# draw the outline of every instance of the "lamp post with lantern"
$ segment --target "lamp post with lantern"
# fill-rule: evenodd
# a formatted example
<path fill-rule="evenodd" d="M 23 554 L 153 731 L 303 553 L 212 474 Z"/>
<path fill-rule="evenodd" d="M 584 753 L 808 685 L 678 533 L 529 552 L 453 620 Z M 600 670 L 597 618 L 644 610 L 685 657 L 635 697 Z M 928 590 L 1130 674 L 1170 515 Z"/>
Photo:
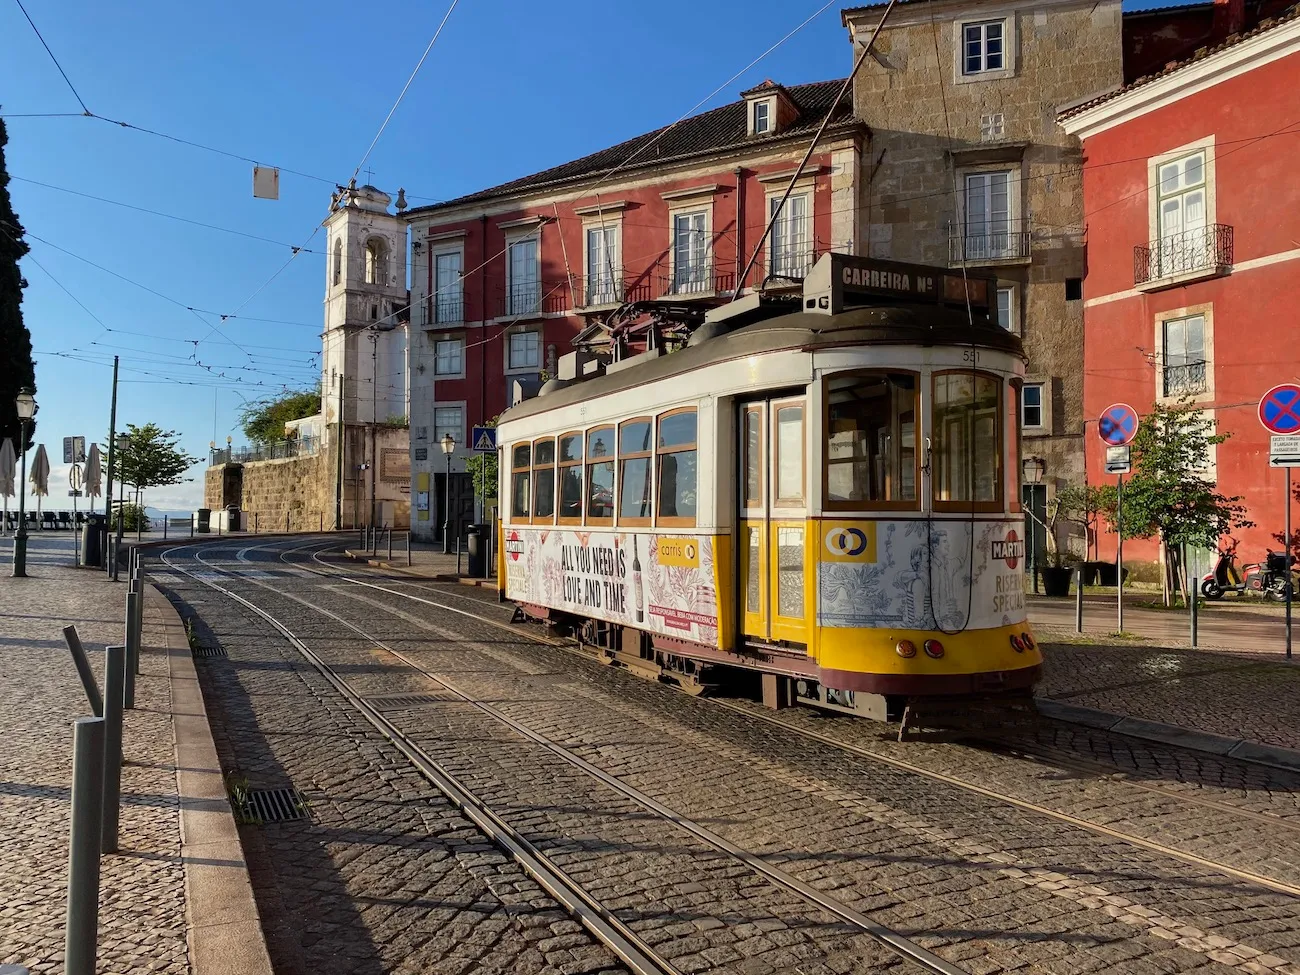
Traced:
<path fill-rule="evenodd" d="M 1031 491 L 1027 511 L 1030 521 L 1027 527 L 1028 541 L 1027 548 L 1028 560 L 1033 578 L 1033 590 L 1036 595 L 1039 590 L 1039 570 L 1035 540 L 1036 534 L 1034 523 L 1042 525 L 1046 531 L 1046 525 L 1038 518 L 1033 509 L 1034 503 L 1034 492 Z M 1023 481 L 1033 487 L 1042 482 L 1046 466 L 1045 460 L 1040 457 L 1027 457 L 1022 460 Z"/>
<path fill-rule="evenodd" d="M 450 433 L 446 433 L 439 442 L 446 459 L 446 475 L 444 485 L 444 513 L 443 536 L 443 554 L 450 554 L 450 540 L 449 536 L 450 524 L 450 485 L 452 456 L 456 448 L 456 442 Z"/>
<path fill-rule="evenodd" d="M 25 565 L 28 534 L 25 521 L 25 495 L 27 474 L 26 449 L 28 425 L 34 417 L 38 409 L 32 390 L 24 387 L 17 396 L 15 402 L 17 416 L 20 422 L 19 448 L 21 455 L 21 466 L 18 520 L 18 525 L 14 538 L 14 550 L 12 576 L 16 578 L 26 577 Z"/>

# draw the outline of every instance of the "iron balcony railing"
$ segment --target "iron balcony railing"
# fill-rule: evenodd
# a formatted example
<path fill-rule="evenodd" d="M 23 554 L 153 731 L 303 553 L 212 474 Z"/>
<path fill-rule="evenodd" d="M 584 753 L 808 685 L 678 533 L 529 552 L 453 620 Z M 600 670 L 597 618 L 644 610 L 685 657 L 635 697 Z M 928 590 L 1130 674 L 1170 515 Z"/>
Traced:
<path fill-rule="evenodd" d="M 949 263 L 954 264 L 967 264 L 1029 258 L 1031 249 L 1031 234 L 1026 221 L 999 220 L 973 222 L 964 226 L 959 223 L 949 223 Z"/>
<path fill-rule="evenodd" d="M 244 463 L 260 461 L 286 459 L 309 456 L 319 453 L 321 445 L 319 437 L 312 436 L 266 444 L 253 445 L 236 448 L 230 447 L 210 450 L 210 467 L 228 463 Z"/>
<path fill-rule="evenodd" d="M 464 307 L 462 299 L 458 296 L 439 296 L 430 299 L 428 321 L 433 325 L 458 324 L 464 322 Z"/>
<path fill-rule="evenodd" d="M 1200 393 L 1206 391 L 1206 363 L 1201 361 L 1182 364 L 1165 365 L 1163 369 L 1163 379 L 1164 393 L 1165 397 Z"/>
<path fill-rule="evenodd" d="M 667 296 L 708 294 L 720 290 L 712 265 L 706 261 L 692 264 L 677 265 L 671 274 L 660 275 L 660 293 Z"/>
<path fill-rule="evenodd" d="M 1145 246 L 1139 245 L 1134 248 L 1134 282 L 1140 285 L 1184 274 L 1207 273 L 1221 273 L 1231 267 L 1233 260 L 1233 229 L 1230 225 L 1214 224 L 1205 227 L 1163 236 Z"/>
<path fill-rule="evenodd" d="M 575 279 L 575 288 L 578 299 L 576 303 L 582 307 L 591 307 L 619 303 L 624 300 L 625 290 L 622 270 L 617 268 L 591 274 L 582 279 Z"/>

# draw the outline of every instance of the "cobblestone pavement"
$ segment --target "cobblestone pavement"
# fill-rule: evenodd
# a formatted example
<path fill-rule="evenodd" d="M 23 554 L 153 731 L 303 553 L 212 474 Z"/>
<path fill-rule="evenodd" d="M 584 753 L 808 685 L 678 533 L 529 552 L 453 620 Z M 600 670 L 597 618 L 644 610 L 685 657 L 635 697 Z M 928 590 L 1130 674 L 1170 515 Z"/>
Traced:
<path fill-rule="evenodd" d="M 74 569 L 66 532 L 57 539 L 34 538 L 29 550 L 28 579 L 12 579 L 7 564 L 0 576 L 0 749 L 0 964 L 26 965 L 35 973 L 62 972 L 72 747 L 71 722 L 91 713 L 60 631 L 65 624 L 75 623 L 97 675 L 102 675 L 104 645 L 122 642 L 125 585 L 113 585 L 97 570 Z M 137 683 L 136 709 L 125 716 L 119 853 L 101 861 L 100 971 L 188 973 L 184 885 L 166 653 L 146 649 Z"/>
<path fill-rule="evenodd" d="M 1028 970 L 1050 972 L 1300 971 L 1300 906 L 1295 899 L 1193 865 L 826 745 L 763 722 L 461 617 L 382 593 L 302 574 L 265 560 L 275 552 L 248 553 L 262 565 L 239 565 L 226 550 L 221 564 L 256 581 L 225 583 L 285 619 L 362 693 L 374 695 L 437 687 L 274 589 L 326 605 L 477 699 L 487 702 L 643 792 L 973 971 Z M 676 952 L 682 970 L 877 970 L 871 946 L 798 902 L 785 902 L 743 867 L 725 865 L 699 845 L 466 704 L 437 699 L 399 717 L 423 745 L 530 836 L 611 898 L 609 903 Z M 1048 745 L 1116 760 L 1131 778 L 1079 774 L 950 741 L 887 745 L 870 722 L 824 719 L 801 710 L 789 715 L 866 751 L 880 749 L 910 762 L 1197 854 L 1293 883 L 1297 882 L 1296 780 L 1232 762 L 1155 748 L 1049 724 L 1038 733 Z M 480 594 L 443 586 L 436 598 L 499 613 Z M 306 754 L 324 752 L 331 737 L 324 725 L 297 740 Z M 1192 807 L 1177 790 L 1214 797 Z M 1258 839 L 1265 820 L 1272 828 L 1267 846 Z"/>

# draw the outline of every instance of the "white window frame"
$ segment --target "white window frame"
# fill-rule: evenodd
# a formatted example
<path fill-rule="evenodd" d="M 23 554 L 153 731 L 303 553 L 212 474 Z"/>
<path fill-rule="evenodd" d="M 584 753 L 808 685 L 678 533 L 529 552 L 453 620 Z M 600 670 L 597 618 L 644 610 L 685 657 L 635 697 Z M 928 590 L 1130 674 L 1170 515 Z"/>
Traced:
<path fill-rule="evenodd" d="M 463 243 L 451 246 L 443 246 L 432 250 L 429 256 L 431 275 L 431 310 L 432 316 L 431 325 L 460 324 L 464 322 L 464 248 Z M 459 307 L 459 317 L 443 319 L 439 313 L 440 300 L 444 298 L 438 280 L 438 258 L 455 255 L 460 261 L 459 286 L 455 291 L 447 294 L 454 294 L 454 300 L 446 302 L 447 307 Z"/>
<path fill-rule="evenodd" d="M 805 272 L 811 268 L 815 251 L 815 183 L 811 181 L 797 183 L 786 202 L 786 207 L 790 207 L 790 200 L 801 196 L 806 198 L 805 235 L 805 242 L 803 258 L 805 265 Z M 771 274 L 775 271 L 774 260 L 777 250 L 778 228 L 789 218 L 785 218 L 779 223 L 775 223 L 765 245 L 765 274 Z M 765 206 L 765 218 L 771 220 L 774 205 L 781 200 L 784 190 L 767 194 Z"/>
<path fill-rule="evenodd" d="M 1004 164 L 963 168 L 956 171 L 959 192 L 957 201 L 958 231 L 959 235 L 966 238 L 966 245 L 963 251 L 966 264 L 983 264 L 1002 261 L 1029 261 L 1029 255 L 1021 255 L 1019 245 L 1015 241 L 1022 225 L 1022 170 L 1020 164 Z M 991 253 L 987 246 L 984 252 L 973 253 L 970 245 L 971 237 L 976 241 L 991 236 L 991 231 L 968 225 L 969 177 L 1007 173 L 1007 229 L 1009 248 L 1006 254 Z M 960 262 L 957 255 L 953 255 L 954 262 Z"/>
<path fill-rule="evenodd" d="M 503 317 L 511 318 L 515 317 L 540 315 L 542 295 L 541 266 L 541 226 L 536 226 L 525 232 L 508 236 L 506 242 L 506 299 Z M 513 248 L 531 241 L 536 249 L 536 276 L 535 281 L 536 307 L 526 310 L 519 310 L 514 303 L 514 290 L 517 284 L 513 279 Z"/>
<path fill-rule="evenodd" d="M 753 100 L 749 110 L 749 130 L 751 135 L 773 135 L 776 131 L 776 99 L 770 97 Z M 760 130 L 759 125 L 759 114 L 760 106 L 764 109 L 764 115 L 765 127 Z"/>
<path fill-rule="evenodd" d="M 1034 380 L 1026 379 L 1020 390 L 1020 410 L 1022 430 L 1031 433 L 1047 434 L 1051 429 L 1050 412 L 1050 382 L 1046 380 Z M 1039 414 L 1038 423 L 1030 423 L 1027 418 L 1028 406 L 1025 399 L 1025 392 L 1030 389 L 1038 390 L 1039 397 L 1039 403 L 1037 407 Z"/>
<path fill-rule="evenodd" d="M 457 379 L 465 377 L 465 340 L 463 335 L 435 334 L 429 338 L 433 349 L 434 366 L 433 371 L 435 380 Z M 455 358 L 458 368 L 454 370 L 442 371 L 440 367 L 443 357 L 439 347 L 444 344 L 456 346 Z"/>
<path fill-rule="evenodd" d="M 1175 148 L 1148 159 L 1148 246 L 1158 246 L 1161 236 L 1160 213 L 1160 169 L 1172 162 L 1180 160 L 1199 152 L 1204 154 L 1205 223 L 1207 228 L 1217 224 L 1217 193 L 1215 136 L 1211 135 Z M 1198 268 L 1182 274 L 1152 275 L 1152 280 L 1167 284 L 1180 279 L 1195 279 L 1215 273 L 1215 268 L 1210 267 Z"/>
<path fill-rule="evenodd" d="M 953 74 L 955 83 L 972 83 L 1011 78 L 1016 75 L 1018 43 L 1017 18 L 1014 12 L 1008 11 L 1002 14 L 991 13 L 956 21 L 953 25 Z M 1002 68 L 984 69 L 972 72 L 966 72 L 965 49 L 966 31 L 968 27 L 984 26 L 996 23 L 1002 24 Z M 987 61 L 987 52 L 982 52 L 982 64 Z"/>
<path fill-rule="evenodd" d="M 623 238 L 621 212 L 604 213 L 603 220 L 599 217 L 584 219 L 582 244 L 584 273 L 582 293 L 577 298 L 578 307 L 599 307 L 610 304 L 616 304 L 622 300 L 624 285 L 624 278 L 622 262 L 623 252 Z M 614 257 L 611 286 L 607 288 L 602 285 L 600 292 L 592 293 L 593 279 L 597 277 L 606 278 L 611 272 L 607 266 L 592 267 L 591 233 L 602 231 L 607 235 L 612 232 Z"/>
<path fill-rule="evenodd" d="M 1009 293 L 1008 309 L 1009 313 L 1006 319 L 1002 320 L 999 308 L 999 325 L 1008 331 L 1017 334 L 1021 334 L 1020 311 L 1020 285 L 1014 282 L 1001 281 L 997 283 L 995 298 L 1003 293 Z"/>
<path fill-rule="evenodd" d="M 538 374 L 543 371 L 543 336 L 540 329 L 521 329 L 506 333 L 503 352 L 505 372 L 508 375 L 531 374 Z M 516 337 L 523 335 L 536 335 L 537 365 L 511 366 L 511 349 L 513 341 Z"/>
<path fill-rule="evenodd" d="M 1213 402 L 1215 397 L 1214 354 L 1214 325 L 1213 304 L 1208 303 L 1163 311 L 1154 316 L 1153 347 L 1156 351 L 1154 375 L 1155 401 L 1163 405 L 1173 405 L 1185 400 L 1194 403 L 1204 403 Z M 1181 394 L 1165 395 L 1165 331 L 1168 323 L 1189 319 L 1199 316 L 1203 321 L 1203 338 L 1205 369 L 1205 383 L 1202 391 L 1185 398 Z"/>
<path fill-rule="evenodd" d="M 466 401 L 435 401 L 431 417 L 432 423 L 433 443 L 440 443 L 443 436 L 446 432 L 451 432 L 458 448 L 466 448 L 466 432 L 465 422 L 466 414 Z M 448 425 L 438 423 L 438 411 L 456 409 L 458 413 L 458 421 L 454 424 Z"/>
<path fill-rule="evenodd" d="M 686 204 L 670 208 L 669 213 L 669 284 L 668 293 L 675 295 L 706 294 L 715 291 L 715 275 L 713 245 L 713 202 L 705 203 Z M 677 222 L 679 218 L 693 217 L 703 215 L 703 238 L 702 271 L 690 280 L 699 280 L 704 286 L 697 288 L 681 288 L 678 284 L 677 245 Z"/>

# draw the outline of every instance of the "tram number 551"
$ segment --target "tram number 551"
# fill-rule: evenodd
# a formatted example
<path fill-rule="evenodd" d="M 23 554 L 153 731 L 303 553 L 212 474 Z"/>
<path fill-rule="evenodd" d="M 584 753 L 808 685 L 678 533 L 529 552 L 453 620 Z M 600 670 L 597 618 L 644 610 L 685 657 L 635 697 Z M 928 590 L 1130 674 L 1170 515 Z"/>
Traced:
<path fill-rule="evenodd" d="M 963 361 L 971 363 L 978 363 L 980 359 L 980 355 L 979 350 L 969 349 L 965 349 L 962 354 Z"/>

